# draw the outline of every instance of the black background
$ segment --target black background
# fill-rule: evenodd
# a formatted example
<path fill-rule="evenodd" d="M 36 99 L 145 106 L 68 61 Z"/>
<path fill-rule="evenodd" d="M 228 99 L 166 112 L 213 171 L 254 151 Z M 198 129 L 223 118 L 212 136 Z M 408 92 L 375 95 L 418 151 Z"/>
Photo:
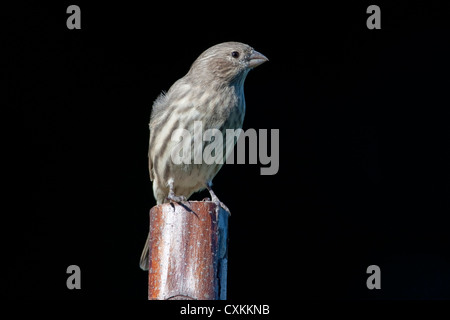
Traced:
<path fill-rule="evenodd" d="M 4 243 L 2 263 L 7 269 L 1 292 L 11 298 L 103 299 L 116 298 L 147 299 L 147 274 L 139 269 L 139 258 L 148 230 L 148 210 L 155 204 L 147 169 L 148 124 L 152 103 L 159 93 L 185 74 L 196 57 L 210 46 L 225 41 L 246 42 L 271 60 L 250 73 L 245 84 L 247 107 L 244 129 L 280 129 L 280 168 L 275 176 L 260 176 L 260 165 L 225 165 L 214 180 L 215 192 L 231 210 L 230 227 L 228 294 L 230 299 L 450 299 L 449 200 L 450 157 L 449 150 L 449 17 L 442 1 L 377 3 L 381 8 L 381 30 L 366 29 L 368 1 L 288 5 L 251 2 L 248 8 L 236 1 L 202 6 L 196 4 L 159 6 L 128 3 L 94 5 L 81 1 L 81 30 L 66 29 L 67 4 L 23 6 L 7 13 L 5 47 L 6 104 L 3 109 L 4 155 L 3 181 L 8 185 L 2 212 Z M 73 264 L 81 266 L 81 290 L 66 289 L 66 268 Z M 366 289 L 367 267 L 374 264 L 381 268 L 381 290 Z M 193 197 L 200 200 L 208 193 L 200 193 Z"/>

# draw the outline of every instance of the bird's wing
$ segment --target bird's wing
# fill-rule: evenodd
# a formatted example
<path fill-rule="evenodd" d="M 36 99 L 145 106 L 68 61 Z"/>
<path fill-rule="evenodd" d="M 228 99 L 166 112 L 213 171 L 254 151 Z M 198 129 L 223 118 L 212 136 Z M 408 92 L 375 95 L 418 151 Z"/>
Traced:
<path fill-rule="evenodd" d="M 154 172 L 153 167 L 152 156 L 150 153 L 151 150 L 150 145 L 152 141 L 152 127 L 154 127 L 154 123 L 158 121 L 158 117 L 161 113 L 167 103 L 167 97 L 164 91 L 157 97 L 157 98 L 154 102 L 152 107 L 152 111 L 150 119 L 149 128 L 150 133 L 149 138 L 149 147 L 148 154 L 149 164 L 149 168 L 150 180 L 153 181 L 154 179 Z"/>
<path fill-rule="evenodd" d="M 151 137 L 151 133 L 150 131 L 149 147 L 148 154 L 148 158 L 149 164 L 148 162 L 149 168 L 149 173 L 151 182 L 152 181 L 154 180 L 154 176 L 153 167 L 152 158 L 150 154 L 150 149 L 151 151 L 150 146 Z"/>
<path fill-rule="evenodd" d="M 150 132 L 149 149 L 148 153 L 149 161 L 149 168 L 150 178 L 152 182 L 155 176 L 152 160 L 152 154 L 150 154 L 151 148 L 150 144 L 152 143 L 152 131 L 156 130 L 157 132 L 160 128 L 160 126 L 167 122 L 167 115 L 168 117 L 167 109 L 173 107 L 172 101 L 175 99 L 172 92 L 179 92 L 179 96 L 186 92 L 188 92 L 191 90 L 191 86 L 187 84 L 185 78 L 181 78 L 174 83 L 167 93 L 163 91 L 156 99 L 153 104 L 150 120 L 149 126 Z M 190 102 L 185 102 L 188 100 L 184 100 L 184 103 L 193 104 Z M 176 102 L 180 105 L 180 100 Z"/>

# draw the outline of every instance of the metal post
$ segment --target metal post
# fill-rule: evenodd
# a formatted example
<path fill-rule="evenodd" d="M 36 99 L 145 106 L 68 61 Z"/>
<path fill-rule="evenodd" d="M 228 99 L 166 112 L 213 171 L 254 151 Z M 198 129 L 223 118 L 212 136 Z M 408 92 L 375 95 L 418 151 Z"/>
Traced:
<path fill-rule="evenodd" d="M 149 300 L 182 300 L 186 299 L 205 300 L 226 300 L 227 268 L 228 212 L 219 207 L 215 203 L 208 201 L 189 201 L 182 204 L 168 203 L 156 206 L 150 210 L 149 265 L 149 287 L 148 296 Z"/>

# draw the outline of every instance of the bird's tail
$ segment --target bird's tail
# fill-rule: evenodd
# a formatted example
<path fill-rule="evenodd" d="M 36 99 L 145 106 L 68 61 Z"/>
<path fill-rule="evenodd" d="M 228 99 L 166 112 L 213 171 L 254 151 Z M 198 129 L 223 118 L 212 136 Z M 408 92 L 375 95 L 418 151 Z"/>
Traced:
<path fill-rule="evenodd" d="M 145 271 L 147 271 L 149 268 L 149 240 L 150 234 L 149 234 L 145 243 L 144 249 L 143 249 L 140 260 L 140 268 Z"/>
<path fill-rule="evenodd" d="M 149 233 L 142 252 L 140 259 L 140 268 L 145 271 L 149 270 L 149 247 L 150 233 Z M 165 198 L 168 194 L 158 193 L 155 197 L 157 200 L 157 205 L 164 203 Z M 156 181 L 154 181 L 154 185 L 156 185 Z"/>

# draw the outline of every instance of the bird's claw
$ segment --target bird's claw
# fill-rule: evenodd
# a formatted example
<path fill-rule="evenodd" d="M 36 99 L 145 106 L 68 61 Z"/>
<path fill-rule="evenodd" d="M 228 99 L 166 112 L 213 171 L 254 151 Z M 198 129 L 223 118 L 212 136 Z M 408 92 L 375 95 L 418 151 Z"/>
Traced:
<path fill-rule="evenodd" d="M 179 203 L 182 202 L 186 201 L 187 200 L 185 196 L 177 196 L 173 194 L 171 194 L 169 193 L 166 199 L 167 200 Z"/>
<path fill-rule="evenodd" d="M 228 214 L 231 215 L 231 213 L 227 206 L 222 202 L 217 198 L 219 197 L 213 197 L 212 199 L 212 203 L 213 201 L 217 207 L 221 207 L 222 208 L 226 211 L 227 211 Z"/>
<path fill-rule="evenodd" d="M 219 199 L 211 188 L 212 184 L 210 180 L 206 185 L 206 187 L 208 190 L 212 198 L 212 200 L 211 201 L 215 203 L 217 207 L 217 208 L 221 207 L 226 211 L 227 211 L 229 215 L 231 215 L 230 211 L 226 205 L 222 202 Z M 217 211 L 218 213 L 218 208 Z"/>

